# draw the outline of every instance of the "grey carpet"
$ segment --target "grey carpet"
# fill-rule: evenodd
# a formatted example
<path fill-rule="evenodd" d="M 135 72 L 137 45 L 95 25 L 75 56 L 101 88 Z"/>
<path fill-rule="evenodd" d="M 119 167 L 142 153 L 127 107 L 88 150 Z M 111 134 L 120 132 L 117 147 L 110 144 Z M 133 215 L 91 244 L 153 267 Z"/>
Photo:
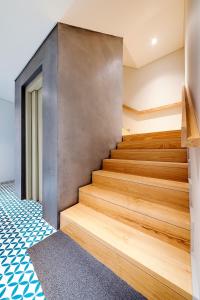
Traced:
<path fill-rule="evenodd" d="M 28 250 L 36 272 L 40 281 L 47 300 L 96 300 L 130 300 L 134 299 L 139 300 L 144 300 L 145 298 L 133 289 L 106 267 L 98 261 L 83 249 L 69 237 L 58 231 L 52 235 Z"/>

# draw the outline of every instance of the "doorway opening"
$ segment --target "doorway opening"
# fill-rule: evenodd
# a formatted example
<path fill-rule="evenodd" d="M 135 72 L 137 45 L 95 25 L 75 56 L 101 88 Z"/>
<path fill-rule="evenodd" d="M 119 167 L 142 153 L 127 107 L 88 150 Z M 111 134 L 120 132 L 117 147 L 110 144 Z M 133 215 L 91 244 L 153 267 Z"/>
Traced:
<path fill-rule="evenodd" d="M 26 146 L 25 144 L 26 152 L 26 199 L 31 199 L 42 202 L 42 163 L 43 133 L 42 135 L 43 129 L 42 96 L 42 74 L 40 74 L 26 87 L 25 94 L 25 105 L 26 139 Z"/>

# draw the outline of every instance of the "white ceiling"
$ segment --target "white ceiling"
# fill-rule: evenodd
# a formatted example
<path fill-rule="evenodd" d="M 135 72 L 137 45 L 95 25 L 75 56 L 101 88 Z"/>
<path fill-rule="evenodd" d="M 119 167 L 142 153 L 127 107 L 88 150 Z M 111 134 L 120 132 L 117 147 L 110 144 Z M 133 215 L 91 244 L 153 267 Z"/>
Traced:
<path fill-rule="evenodd" d="M 124 37 L 124 64 L 130 66 L 138 68 L 182 47 L 183 47 L 184 37 L 184 0 L 76 0 L 66 12 L 62 20 L 66 23 L 115 35 Z M 151 46 L 151 38 L 158 37 L 158 44 L 154 47 Z"/>
<path fill-rule="evenodd" d="M 130 66 L 138 68 L 155 60 L 184 46 L 184 0 L 13 0 L 0 0 L 0 35 L 1 39 L 0 50 L 0 98 L 14 101 L 14 80 L 52 28 L 58 21 L 81 27 L 124 37 L 124 64 Z M 151 40 L 154 36 L 158 39 L 158 43 L 153 48 L 151 45 Z"/>

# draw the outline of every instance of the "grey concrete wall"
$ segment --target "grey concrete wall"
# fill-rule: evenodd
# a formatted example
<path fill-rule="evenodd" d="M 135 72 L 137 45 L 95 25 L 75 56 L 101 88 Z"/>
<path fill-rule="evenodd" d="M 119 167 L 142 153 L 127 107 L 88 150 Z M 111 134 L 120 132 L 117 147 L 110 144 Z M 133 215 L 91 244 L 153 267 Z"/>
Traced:
<path fill-rule="evenodd" d="M 58 48 L 59 52 L 58 56 L 59 62 L 58 68 L 59 100 L 58 108 L 59 117 L 59 137 L 58 141 L 59 145 L 59 178 L 58 182 L 59 186 L 59 198 L 58 209 L 60 211 L 76 203 L 78 199 L 78 187 L 85 185 L 91 182 L 91 175 L 93 170 L 97 170 L 101 168 L 102 160 L 108 157 L 111 149 L 115 148 L 117 142 L 121 141 L 122 115 L 122 39 L 120 38 L 62 24 L 59 24 L 58 34 L 59 46 Z"/>
<path fill-rule="evenodd" d="M 43 78 L 43 214 L 45 219 L 52 225 L 56 227 L 58 222 L 57 217 L 57 152 L 58 154 L 57 147 L 57 27 L 54 29 L 43 43 L 16 80 L 15 87 L 15 108 L 16 130 L 15 173 L 15 178 L 16 192 L 21 199 L 25 198 L 25 121 L 24 104 L 25 100 L 24 93 L 25 88 L 36 75 L 36 74 L 42 70 Z"/>
<path fill-rule="evenodd" d="M 16 174 L 15 179 L 17 192 L 20 198 L 25 197 L 25 108 L 25 98 L 24 94 L 25 88 L 38 72 L 42 70 L 43 78 L 43 216 L 54 227 L 59 227 L 59 212 L 78 202 L 78 188 L 91 182 L 92 171 L 101 168 L 102 160 L 109 156 L 110 150 L 116 147 L 116 143 L 121 140 L 122 117 L 122 39 L 112 36 L 62 24 L 58 24 L 44 42 L 16 80 Z"/>
<path fill-rule="evenodd" d="M 186 83 L 188 84 L 192 97 L 197 115 L 199 127 L 200 129 L 200 0 L 189 0 L 186 11 L 187 15 L 186 22 L 186 43 L 185 47 L 186 51 Z M 200 299 L 200 149 L 196 148 L 192 148 L 189 150 L 190 162 L 191 185 L 190 196 L 191 202 L 192 244 L 192 269 L 193 285 L 194 299 Z"/>

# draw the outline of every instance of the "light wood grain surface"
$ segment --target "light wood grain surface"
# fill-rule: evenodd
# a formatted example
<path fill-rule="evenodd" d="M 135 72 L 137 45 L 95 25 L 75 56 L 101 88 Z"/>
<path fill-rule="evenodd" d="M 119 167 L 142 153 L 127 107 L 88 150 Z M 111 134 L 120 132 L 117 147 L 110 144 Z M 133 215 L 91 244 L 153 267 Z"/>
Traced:
<path fill-rule="evenodd" d="M 181 130 L 131 135 L 125 136 L 117 148 L 111 152 L 111 158 L 103 160 L 103 170 L 93 171 L 92 176 L 92 184 L 79 188 L 79 203 L 61 213 L 61 230 L 76 240 L 79 244 L 150 300 L 192 299 L 190 251 L 190 225 L 187 151 L 181 147 Z"/>
<path fill-rule="evenodd" d="M 182 121 L 181 134 L 181 138 L 182 146 L 185 147 L 200 147 L 200 133 L 199 129 L 195 110 L 193 102 L 189 88 L 186 86 L 187 87 L 183 87 L 182 98 Z"/>

